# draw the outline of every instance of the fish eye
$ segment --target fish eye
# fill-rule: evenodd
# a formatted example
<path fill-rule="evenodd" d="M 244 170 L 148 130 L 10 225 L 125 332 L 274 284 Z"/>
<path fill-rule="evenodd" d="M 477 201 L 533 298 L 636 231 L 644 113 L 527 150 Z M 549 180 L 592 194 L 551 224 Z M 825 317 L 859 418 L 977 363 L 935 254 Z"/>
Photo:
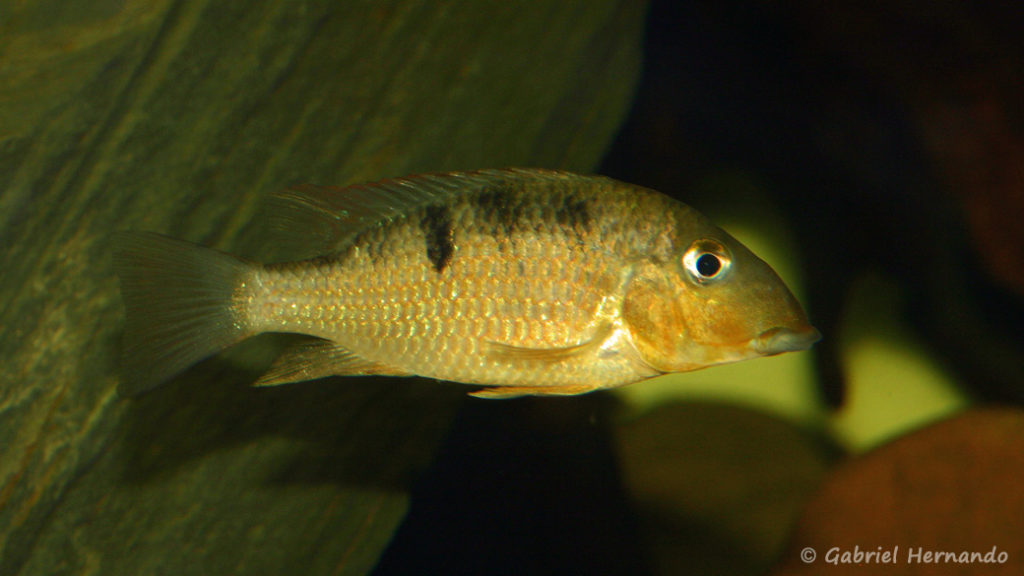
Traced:
<path fill-rule="evenodd" d="M 696 263 L 696 270 L 701 277 L 710 278 L 717 274 L 721 268 L 721 262 L 718 256 L 710 253 L 704 253 L 697 258 Z"/>
<path fill-rule="evenodd" d="M 702 239 L 693 243 L 683 255 L 683 264 L 692 279 L 698 283 L 702 284 L 717 280 L 725 276 L 731 266 L 731 257 L 726 247 L 717 241 L 706 239 Z"/>

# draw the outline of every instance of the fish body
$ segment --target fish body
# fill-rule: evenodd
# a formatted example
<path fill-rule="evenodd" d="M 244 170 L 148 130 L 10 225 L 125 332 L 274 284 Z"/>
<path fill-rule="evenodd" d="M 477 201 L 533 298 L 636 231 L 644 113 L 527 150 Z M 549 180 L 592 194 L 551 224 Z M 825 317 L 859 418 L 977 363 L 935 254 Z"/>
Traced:
<path fill-rule="evenodd" d="M 819 336 L 787 288 L 770 267 L 695 210 L 660 193 L 607 178 L 547 170 L 511 169 L 415 176 L 346 188 L 302 187 L 278 196 L 286 237 L 308 240 L 316 258 L 261 266 L 219 252 L 153 234 L 131 234 L 122 238 L 116 255 L 127 312 L 125 357 L 127 391 L 146 390 L 195 362 L 245 338 L 264 332 L 300 333 L 318 338 L 285 352 L 257 384 L 282 384 L 333 375 L 417 375 L 481 386 L 477 396 L 570 395 L 619 386 L 659 375 L 809 347 Z"/>

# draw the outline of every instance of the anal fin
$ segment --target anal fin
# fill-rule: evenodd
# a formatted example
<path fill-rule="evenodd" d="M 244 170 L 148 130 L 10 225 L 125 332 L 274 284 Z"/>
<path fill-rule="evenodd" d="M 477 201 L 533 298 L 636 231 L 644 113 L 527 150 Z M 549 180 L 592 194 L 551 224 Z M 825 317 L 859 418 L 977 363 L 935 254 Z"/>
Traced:
<path fill-rule="evenodd" d="M 315 340 L 298 344 L 284 351 L 277 359 L 266 373 L 255 382 L 253 386 L 271 386 L 311 380 L 338 375 L 381 375 L 404 376 L 411 375 L 408 371 L 366 360 L 328 340 Z"/>

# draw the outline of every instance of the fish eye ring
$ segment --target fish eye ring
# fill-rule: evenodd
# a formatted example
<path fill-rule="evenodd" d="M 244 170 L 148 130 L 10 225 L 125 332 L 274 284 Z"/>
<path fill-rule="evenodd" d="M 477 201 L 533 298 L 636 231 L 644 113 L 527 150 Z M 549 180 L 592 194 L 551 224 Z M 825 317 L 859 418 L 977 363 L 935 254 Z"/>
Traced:
<path fill-rule="evenodd" d="M 732 258 L 727 248 L 719 242 L 709 239 L 701 239 L 694 242 L 683 255 L 682 262 L 692 280 L 700 284 L 705 284 L 712 281 L 716 281 L 726 276 L 731 267 Z"/>

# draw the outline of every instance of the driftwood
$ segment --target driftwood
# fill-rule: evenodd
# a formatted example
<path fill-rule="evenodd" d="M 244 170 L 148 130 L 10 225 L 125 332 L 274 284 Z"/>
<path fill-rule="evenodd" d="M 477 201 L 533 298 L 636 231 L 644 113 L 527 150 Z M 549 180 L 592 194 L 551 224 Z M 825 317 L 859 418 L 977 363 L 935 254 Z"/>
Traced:
<path fill-rule="evenodd" d="M 153 230 L 243 253 L 257 252 L 260 223 L 248 224 L 266 193 L 300 182 L 343 184 L 416 172 L 524 165 L 593 170 L 626 112 L 637 74 L 644 5 L 633 0 L 480 2 L 374 1 L 318 2 L 78 1 L 18 4 L 0 14 L 0 468 L 0 574 L 362 574 L 372 567 L 406 510 L 408 483 L 429 460 L 466 388 L 416 379 L 337 379 L 274 389 L 248 388 L 271 343 L 265 338 L 204 364 L 137 400 L 117 397 L 117 353 L 122 311 L 111 266 L 109 232 L 122 229 Z"/>

